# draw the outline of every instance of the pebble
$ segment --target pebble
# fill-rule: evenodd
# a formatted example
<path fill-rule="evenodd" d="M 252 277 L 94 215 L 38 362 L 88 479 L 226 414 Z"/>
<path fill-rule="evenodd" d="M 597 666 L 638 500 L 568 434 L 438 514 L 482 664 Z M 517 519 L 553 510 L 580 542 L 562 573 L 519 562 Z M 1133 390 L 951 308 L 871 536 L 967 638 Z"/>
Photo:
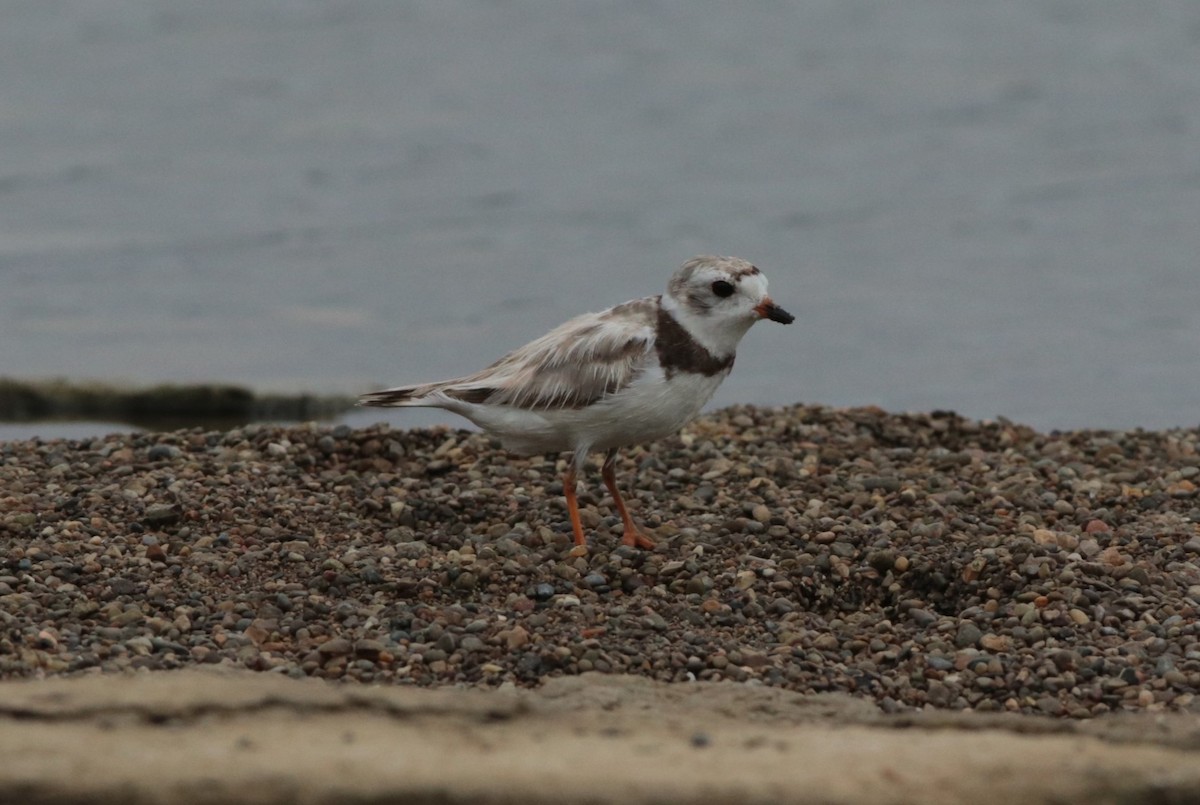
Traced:
<path fill-rule="evenodd" d="M 353 645 L 353 651 L 355 655 L 372 659 L 377 659 L 386 651 L 386 647 L 384 643 L 378 640 L 364 638 L 356 641 Z"/>
<path fill-rule="evenodd" d="M 513 650 L 522 648 L 530 642 L 530 637 L 529 632 L 519 625 L 511 629 L 502 631 L 496 636 L 504 641 L 509 649 Z"/>
<path fill-rule="evenodd" d="M 339 656 L 350 654 L 353 649 L 349 640 L 342 638 L 334 638 L 321 644 L 318 648 L 318 652 L 323 655 Z"/>
<path fill-rule="evenodd" d="M 937 623 L 938 619 L 937 615 L 921 608 L 910 609 L 908 614 L 919 627 L 927 627 Z"/>
<path fill-rule="evenodd" d="M 175 458 L 181 455 L 181 451 L 178 447 L 168 444 L 156 444 L 149 448 L 147 454 L 147 458 L 151 461 L 157 461 Z"/>
<path fill-rule="evenodd" d="M 963 623 L 959 627 L 956 633 L 955 640 L 955 645 L 959 648 L 965 648 L 977 645 L 981 641 L 983 634 L 979 627 L 972 623 Z"/>
<path fill-rule="evenodd" d="M 159 528 L 179 522 L 181 513 L 177 506 L 169 504 L 153 504 L 146 507 L 141 521 L 150 527 Z"/>
<path fill-rule="evenodd" d="M 659 542 L 652 552 L 620 546 L 621 520 L 593 471 L 579 485 L 590 545 L 575 552 L 562 502 L 559 457 L 510 457 L 485 437 L 465 431 L 258 425 L 222 432 L 114 435 L 89 440 L 0 442 L 0 606 L 0 676 L 7 678 L 218 664 L 365 683 L 465 686 L 536 685 L 549 676 L 594 671 L 643 675 L 668 682 L 727 679 L 811 692 L 842 691 L 870 699 L 885 713 L 932 707 L 1084 718 L 1118 710 L 1200 711 L 1200 511 L 1194 486 L 1200 476 L 1200 434 L 1196 430 L 1042 433 L 1007 422 L 977 422 L 946 413 L 889 415 L 879 409 L 736 407 L 701 418 L 676 438 L 624 452 L 617 473 L 636 482 L 628 501 Z"/>

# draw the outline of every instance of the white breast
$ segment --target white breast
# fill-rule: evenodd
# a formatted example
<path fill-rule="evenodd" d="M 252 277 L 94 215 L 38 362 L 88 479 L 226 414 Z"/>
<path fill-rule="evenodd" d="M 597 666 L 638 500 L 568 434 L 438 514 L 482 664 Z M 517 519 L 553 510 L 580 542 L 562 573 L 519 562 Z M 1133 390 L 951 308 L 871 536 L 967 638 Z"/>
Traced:
<path fill-rule="evenodd" d="M 525 454 L 551 452 L 574 451 L 582 449 L 599 450 L 652 441 L 676 433 L 702 409 L 727 375 L 728 371 L 711 376 L 678 372 L 668 380 L 656 364 L 647 370 L 632 384 L 620 392 L 584 408 L 533 411 L 506 406 L 479 405 L 460 412 L 484 430 L 499 438 L 506 449 Z"/>

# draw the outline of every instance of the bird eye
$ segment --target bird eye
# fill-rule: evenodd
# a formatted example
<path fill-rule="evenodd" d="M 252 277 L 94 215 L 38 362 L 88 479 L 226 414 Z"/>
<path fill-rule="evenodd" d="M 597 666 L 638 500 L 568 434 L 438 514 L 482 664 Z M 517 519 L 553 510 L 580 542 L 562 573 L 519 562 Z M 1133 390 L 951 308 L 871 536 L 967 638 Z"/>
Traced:
<path fill-rule="evenodd" d="M 717 296 L 722 298 L 731 296 L 735 290 L 734 286 L 729 282 L 722 280 L 718 280 L 712 283 L 711 288 L 712 292 Z"/>

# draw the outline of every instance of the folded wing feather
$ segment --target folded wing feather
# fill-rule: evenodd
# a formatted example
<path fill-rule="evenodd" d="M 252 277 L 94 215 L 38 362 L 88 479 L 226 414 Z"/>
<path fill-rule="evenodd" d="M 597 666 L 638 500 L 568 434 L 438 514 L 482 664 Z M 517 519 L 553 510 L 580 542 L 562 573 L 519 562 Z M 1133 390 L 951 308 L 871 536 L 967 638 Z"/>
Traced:
<path fill-rule="evenodd" d="M 602 312 L 585 314 L 569 321 L 541 337 L 510 353 L 482 371 L 454 380 L 375 392 L 362 397 L 362 404 L 380 406 L 439 405 L 438 397 L 474 404 L 505 405 L 534 410 L 580 408 L 625 388 L 637 378 L 654 358 L 654 328 L 658 299 L 652 297 L 627 303 Z"/>

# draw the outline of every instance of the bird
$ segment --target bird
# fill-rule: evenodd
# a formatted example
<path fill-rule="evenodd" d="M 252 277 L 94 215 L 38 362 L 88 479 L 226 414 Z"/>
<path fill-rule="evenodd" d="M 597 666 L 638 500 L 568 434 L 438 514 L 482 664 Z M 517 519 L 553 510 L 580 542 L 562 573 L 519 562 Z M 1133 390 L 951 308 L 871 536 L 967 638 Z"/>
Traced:
<path fill-rule="evenodd" d="M 699 256 L 687 260 L 673 273 L 663 294 L 632 300 L 601 311 L 581 314 L 476 372 L 459 378 L 368 392 L 358 400 L 362 407 L 434 407 L 460 415 L 499 441 L 504 450 L 521 455 L 569 453 L 562 485 L 575 544 L 582 553 L 588 551 L 576 497 L 579 475 L 592 452 L 605 452 L 601 475 L 623 524 L 622 544 L 652 550 L 656 542 L 631 518 L 614 477 L 619 448 L 672 436 L 697 415 L 732 369 L 737 346 L 752 325 L 763 319 L 790 325 L 795 317 L 776 304 L 767 293 L 767 278 L 754 264 L 737 257 Z"/>

